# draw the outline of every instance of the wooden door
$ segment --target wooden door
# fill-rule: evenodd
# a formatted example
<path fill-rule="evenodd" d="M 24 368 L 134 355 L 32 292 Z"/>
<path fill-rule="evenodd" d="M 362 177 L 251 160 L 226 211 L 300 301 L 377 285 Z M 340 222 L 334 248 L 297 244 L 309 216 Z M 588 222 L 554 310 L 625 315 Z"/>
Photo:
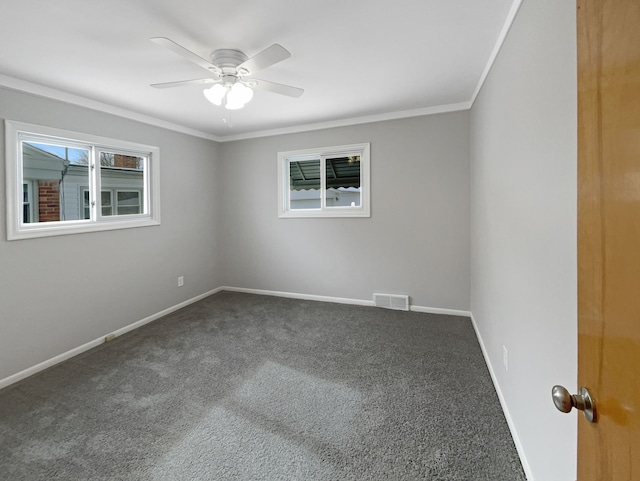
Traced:
<path fill-rule="evenodd" d="M 578 299 L 578 385 L 588 387 L 596 401 L 597 424 L 588 423 L 580 413 L 578 425 L 578 481 L 613 481 L 640 480 L 640 0 L 578 0 Z"/>

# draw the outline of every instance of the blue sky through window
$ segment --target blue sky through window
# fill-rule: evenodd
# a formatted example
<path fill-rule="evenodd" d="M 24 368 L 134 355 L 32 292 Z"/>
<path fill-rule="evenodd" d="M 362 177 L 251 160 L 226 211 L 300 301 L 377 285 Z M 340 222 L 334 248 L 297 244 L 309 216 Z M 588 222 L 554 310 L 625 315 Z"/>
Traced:
<path fill-rule="evenodd" d="M 74 164 L 87 164 L 88 156 L 88 152 L 87 150 L 55 145 L 45 144 L 34 142 L 26 142 L 29 144 L 37 148 L 55 155 L 63 159 L 67 159 Z"/>

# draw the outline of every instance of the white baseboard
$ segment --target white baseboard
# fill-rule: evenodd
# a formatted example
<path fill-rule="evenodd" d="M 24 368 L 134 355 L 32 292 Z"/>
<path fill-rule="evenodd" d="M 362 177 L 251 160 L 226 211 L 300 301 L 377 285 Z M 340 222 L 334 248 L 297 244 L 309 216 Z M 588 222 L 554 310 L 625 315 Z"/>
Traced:
<path fill-rule="evenodd" d="M 289 292 L 254 289 L 226 286 L 219 288 L 225 291 L 237 292 L 288 298 L 326 302 L 367 306 L 374 306 L 373 300 L 368 300 L 348 298 L 325 296 Z M 468 311 L 448 309 L 428 307 L 424 306 L 411 305 L 409 310 L 417 312 L 452 315 L 470 317 L 471 313 Z"/>
<path fill-rule="evenodd" d="M 47 360 L 33 366 L 10 376 L 1 380 L 0 381 L 0 389 L 4 388 L 10 385 L 37 373 L 64 361 L 79 354 L 95 347 L 105 342 L 104 337 L 94 340 Z"/>
<path fill-rule="evenodd" d="M 346 304 L 360 305 L 365 306 L 374 306 L 373 300 L 365 300 L 315 295 L 280 291 L 276 291 L 244 288 L 227 286 L 223 286 L 220 290 L 235 292 L 254 294 L 297 299 Z"/>
<path fill-rule="evenodd" d="M 526 457 L 524 449 L 519 437 L 514 423 L 509 411 L 506 401 L 502 392 L 495 372 L 492 365 L 487 351 L 478 327 L 475 319 L 472 313 L 469 313 L 477 337 L 487 366 L 501 405 L 503 411 L 517 451 L 523 467 L 526 477 L 528 481 L 534 481 L 534 477 Z"/>
<path fill-rule="evenodd" d="M 117 337 L 140 327 L 148 323 L 158 319 L 196 302 L 221 291 L 220 287 L 204 293 L 195 297 L 182 302 L 134 323 L 124 327 L 111 333 Z"/>
<path fill-rule="evenodd" d="M 427 307 L 423 306 L 411 305 L 410 308 L 411 311 L 426 313 L 439 314 L 451 315 L 456 316 L 471 317 L 470 311 L 459 310 L 439 308 Z"/>
<path fill-rule="evenodd" d="M 168 308 L 164 310 L 115 331 L 108 333 L 96 339 L 33 366 L 1 380 L 0 381 L 0 389 L 1 389 L 28 377 L 55 365 L 93 348 L 105 342 L 105 336 L 112 335 L 119 336 L 169 314 L 180 309 L 218 292 L 223 289 L 217 288 Z"/>

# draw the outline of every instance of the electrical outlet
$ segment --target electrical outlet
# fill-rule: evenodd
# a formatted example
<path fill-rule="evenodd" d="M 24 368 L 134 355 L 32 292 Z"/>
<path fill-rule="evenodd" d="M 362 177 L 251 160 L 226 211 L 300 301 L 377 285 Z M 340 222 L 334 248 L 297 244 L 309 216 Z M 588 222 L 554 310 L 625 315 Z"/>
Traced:
<path fill-rule="evenodd" d="M 505 371 L 508 372 L 508 352 L 506 346 L 503 345 L 503 363 Z"/>
<path fill-rule="evenodd" d="M 184 284 L 184 278 L 183 276 L 179 276 L 177 282 L 178 287 L 182 287 Z"/>

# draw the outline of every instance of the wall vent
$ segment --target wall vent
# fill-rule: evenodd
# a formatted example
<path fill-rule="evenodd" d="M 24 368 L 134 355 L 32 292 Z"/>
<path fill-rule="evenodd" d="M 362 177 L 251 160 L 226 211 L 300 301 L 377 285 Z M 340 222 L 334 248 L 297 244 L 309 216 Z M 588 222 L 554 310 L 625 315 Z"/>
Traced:
<path fill-rule="evenodd" d="M 374 293 L 373 297 L 374 299 L 374 305 L 377 307 L 381 307 L 389 309 L 409 311 L 409 295 L 398 295 L 386 294 Z"/>

